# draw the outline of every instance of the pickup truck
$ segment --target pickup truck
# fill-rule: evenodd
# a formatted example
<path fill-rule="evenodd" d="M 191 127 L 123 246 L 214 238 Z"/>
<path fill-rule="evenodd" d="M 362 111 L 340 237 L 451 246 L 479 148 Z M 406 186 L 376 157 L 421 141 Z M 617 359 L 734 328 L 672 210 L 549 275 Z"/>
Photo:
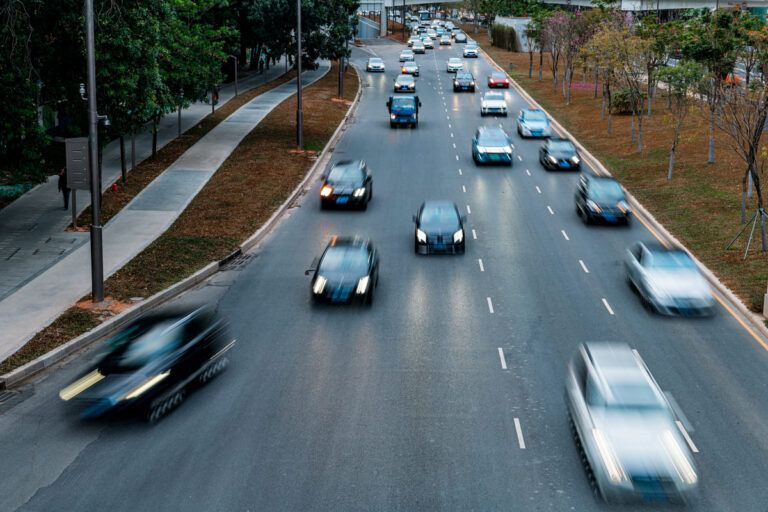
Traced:
<path fill-rule="evenodd" d="M 418 96 L 410 95 L 408 96 L 398 96 L 396 97 L 390 96 L 387 105 L 390 116 L 390 126 L 395 127 L 400 124 L 407 124 L 413 127 L 418 126 L 418 116 L 421 103 Z"/>

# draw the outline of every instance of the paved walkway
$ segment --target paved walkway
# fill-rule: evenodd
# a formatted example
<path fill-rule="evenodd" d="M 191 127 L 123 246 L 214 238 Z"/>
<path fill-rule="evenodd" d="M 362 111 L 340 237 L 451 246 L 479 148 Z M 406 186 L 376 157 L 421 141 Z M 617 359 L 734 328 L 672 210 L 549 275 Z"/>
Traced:
<path fill-rule="evenodd" d="M 57 189 L 58 179 L 55 175 L 48 182 L 36 187 L 0 211 L 0 301 L 5 298 L 55 263 L 88 241 L 89 234 L 85 233 L 66 232 L 65 228 L 71 221 L 71 211 L 64 211 L 62 196 Z M 103 149 L 102 184 L 105 189 L 121 176 L 119 140 L 114 140 Z M 238 82 L 239 92 L 245 92 L 285 73 L 285 63 L 282 61 L 263 74 L 252 74 Z M 183 132 L 194 126 L 212 111 L 210 104 L 196 103 L 182 111 L 181 123 Z M 158 148 L 161 148 L 176 138 L 178 133 L 178 118 L 175 113 L 164 117 L 158 126 Z M 151 156 L 151 123 L 136 137 L 136 164 Z M 220 88 L 220 100 L 217 108 L 229 101 L 234 95 L 234 83 Z M 80 213 L 90 205 L 90 194 L 80 190 L 77 194 L 77 206 Z M 126 139 L 126 158 L 130 167 L 130 139 Z"/>
<path fill-rule="evenodd" d="M 171 225 L 243 139 L 272 109 L 296 92 L 296 81 L 292 80 L 255 98 L 240 108 L 207 134 L 150 184 L 103 227 L 105 278 L 123 266 L 166 230 Z M 17 350 L 37 332 L 51 322 L 78 300 L 90 292 L 90 243 L 82 244 L 0 302 L 0 362 Z M 303 84 L 308 85 L 323 77 L 330 69 L 329 62 L 322 62 L 319 69 L 305 72 Z"/>

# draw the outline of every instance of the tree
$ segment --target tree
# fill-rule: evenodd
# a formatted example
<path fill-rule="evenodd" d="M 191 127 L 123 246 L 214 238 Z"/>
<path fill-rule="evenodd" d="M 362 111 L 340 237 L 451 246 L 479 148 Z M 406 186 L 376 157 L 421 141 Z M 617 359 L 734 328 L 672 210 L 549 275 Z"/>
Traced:
<path fill-rule="evenodd" d="M 673 134 L 668 163 L 668 180 L 672 180 L 677 147 L 680 139 L 681 131 L 688 112 L 704 72 L 703 68 L 696 62 L 684 61 L 675 66 L 664 67 L 659 70 L 658 78 L 665 83 L 673 100 L 672 105 L 672 120 Z"/>
<path fill-rule="evenodd" d="M 549 15 L 545 20 L 544 27 L 544 42 L 550 53 L 550 66 L 553 82 L 553 89 L 557 86 L 559 75 L 559 67 L 569 22 L 568 14 L 558 10 Z"/>
<path fill-rule="evenodd" d="M 532 79 L 533 69 L 533 55 L 535 51 L 539 51 L 541 56 L 542 45 L 543 17 L 542 15 L 544 11 L 540 9 L 536 9 L 531 15 L 531 19 L 527 24 L 524 32 L 527 42 L 529 57 L 529 66 L 528 77 Z M 541 61 L 540 59 L 539 70 L 539 79 L 541 79 Z"/>
<path fill-rule="evenodd" d="M 358 4 L 357 0 L 332 0 L 324 3 L 325 12 L 323 14 L 327 28 L 325 32 L 326 37 L 321 53 L 321 57 L 339 61 L 339 97 L 343 97 L 343 80 L 344 72 L 343 59 L 348 58 L 350 54 L 347 41 L 356 33 L 357 21 L 355 14 Z"/>
<path fill-rule="evenodd" d="M 737 52 L 737 57 L 744 63 L 745 77 L 745 85 L 749 87 L 751 78 L 752 72 L 759 61 L 759 56 L 757 48 L 759 43 L 758 40 L 761 36 L 761 30 L 765 24 L 762 19 L 752 14 L 748 11 L 741 11 L 737 19 L 736 30 L 736 35 L 738 39 Z"/>
<path fill-rule="evenodd" d="M 656 15 L 647 15 L 635 27 L 635 34 L 646 42 L 645 46 L 646 50 L 642 56 L 646 72 L 647 90 L 647 112 L 649 116 L 652 114 L 652 106 L 658 80 L 655 71 L 667 63 L 671 45 L 675 37 L 674 24 L 660 24 Z"/>
<path fill-rule="evenodd" d="M 594 67 L 599 70 L 603 85 L 602 112 L 607 114 L 607 133 L 612 134 L 612 118 L 613 104 L 612 87 L 618 80 L 618 74 L 621 64 L 613 46 L 614 39 L 620 36 L 620 30 L 605 23 L 588 42 L 581 51 L 582 57 L 586 62 L 591 62 Z"/>

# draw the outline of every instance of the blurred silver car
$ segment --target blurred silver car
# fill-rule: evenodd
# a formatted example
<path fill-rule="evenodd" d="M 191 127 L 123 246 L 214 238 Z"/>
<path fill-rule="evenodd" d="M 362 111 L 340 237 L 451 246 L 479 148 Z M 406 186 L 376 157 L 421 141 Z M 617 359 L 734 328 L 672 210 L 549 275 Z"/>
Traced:
<path fill-rule="evenodd" d="M 566 401 L 578 443 L 601 494 L 606 501 L 616 502 L 639 501 L 685 501 L 697 490 L 698 476 L 687 441 L 688 435 L 665 395 L 661 390 L 638 353 L 623 343 L 589 342 L 581 345 L 569 365 L 566 380 Z"/>
<path fill-rule="evenodd" d="M 508 111 L 504 93 L 493 91 L 488 91 L 483 96 L 481 104 L 481 116 L 490 115 L 499 115 L 506 116 L 508 115 Z"/>
<path fill-rule="evenodd" d="M 424 35 L 421 40 L 423 44 L 426 49 L 434 49 L 434 43 L 432 39 L 428 36 Z"/>
<path fill-rule="evenodd" d="M 690 256 L 684 250 L 675 248 L 669 249 L 657 243 L 646 243 L 638 242 L 628 249 L 625 264 L 628 282 L 639 294 L 643 302 L 659 313 L 667 315 L 710 315 L 714 313 L 715 302 L 709 285 Z"/>

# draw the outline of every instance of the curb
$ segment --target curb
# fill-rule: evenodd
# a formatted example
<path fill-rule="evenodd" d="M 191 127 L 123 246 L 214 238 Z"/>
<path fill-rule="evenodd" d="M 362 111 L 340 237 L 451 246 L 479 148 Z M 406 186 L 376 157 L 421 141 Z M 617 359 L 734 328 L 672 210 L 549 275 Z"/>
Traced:
<path fill-rule="evenodd" d="M 149 310 L 170 300 L 193 288 L 221 270 L 227 263 L 256 246 L 273 229 L 318 170 L 326 164 L 349 120 L 357 109 L 362 91 L 362 80 L 357 66 L 352 65 L 358 75 L 358 89 L 355 97 L 346 114 L 316 160 L 303 179 L 266 222 L 236 250 L 219 261 L 212 262 L 185 279 L 155 294 L 129 309 L 111 318 L 98 326 L 16 369 L 0 377 L 0 391 L 9 389 L 47 368 L 61 361 L 75 352 L 91 344 L 112 334 L 128 323 L 139 317 Z"/>
<path fill-rule="evenodd" d="M 763 318 L 751 311 L 735 293 L 722 283 L 714 273 L 708 268 L 655 218 L 631 193 L 627 191 L 628 200 L 635 211 L 635 216 L 645 224 L 649 231 L 664 243 L 677 246 L 683 248 L 692 258 L 710 284 L 719 294 L 718 300 L 738 321 L 743 320 L 749 325 L 742 324 L 750 334 L 757 339 L 762 346 L 768 350 L 768 331 Z M 514 88 L 528 104 L 542 110 L 546 113 L 555 129 L 560 135 L 569 138 L 576 145 L 585 161 L 600 174 L 612 176 L 609 170 L 545 109 L 513 78 L 490 57 L 487 53 L 483 51 L 488 59 L 501 71 L 507 75 Z"/>

